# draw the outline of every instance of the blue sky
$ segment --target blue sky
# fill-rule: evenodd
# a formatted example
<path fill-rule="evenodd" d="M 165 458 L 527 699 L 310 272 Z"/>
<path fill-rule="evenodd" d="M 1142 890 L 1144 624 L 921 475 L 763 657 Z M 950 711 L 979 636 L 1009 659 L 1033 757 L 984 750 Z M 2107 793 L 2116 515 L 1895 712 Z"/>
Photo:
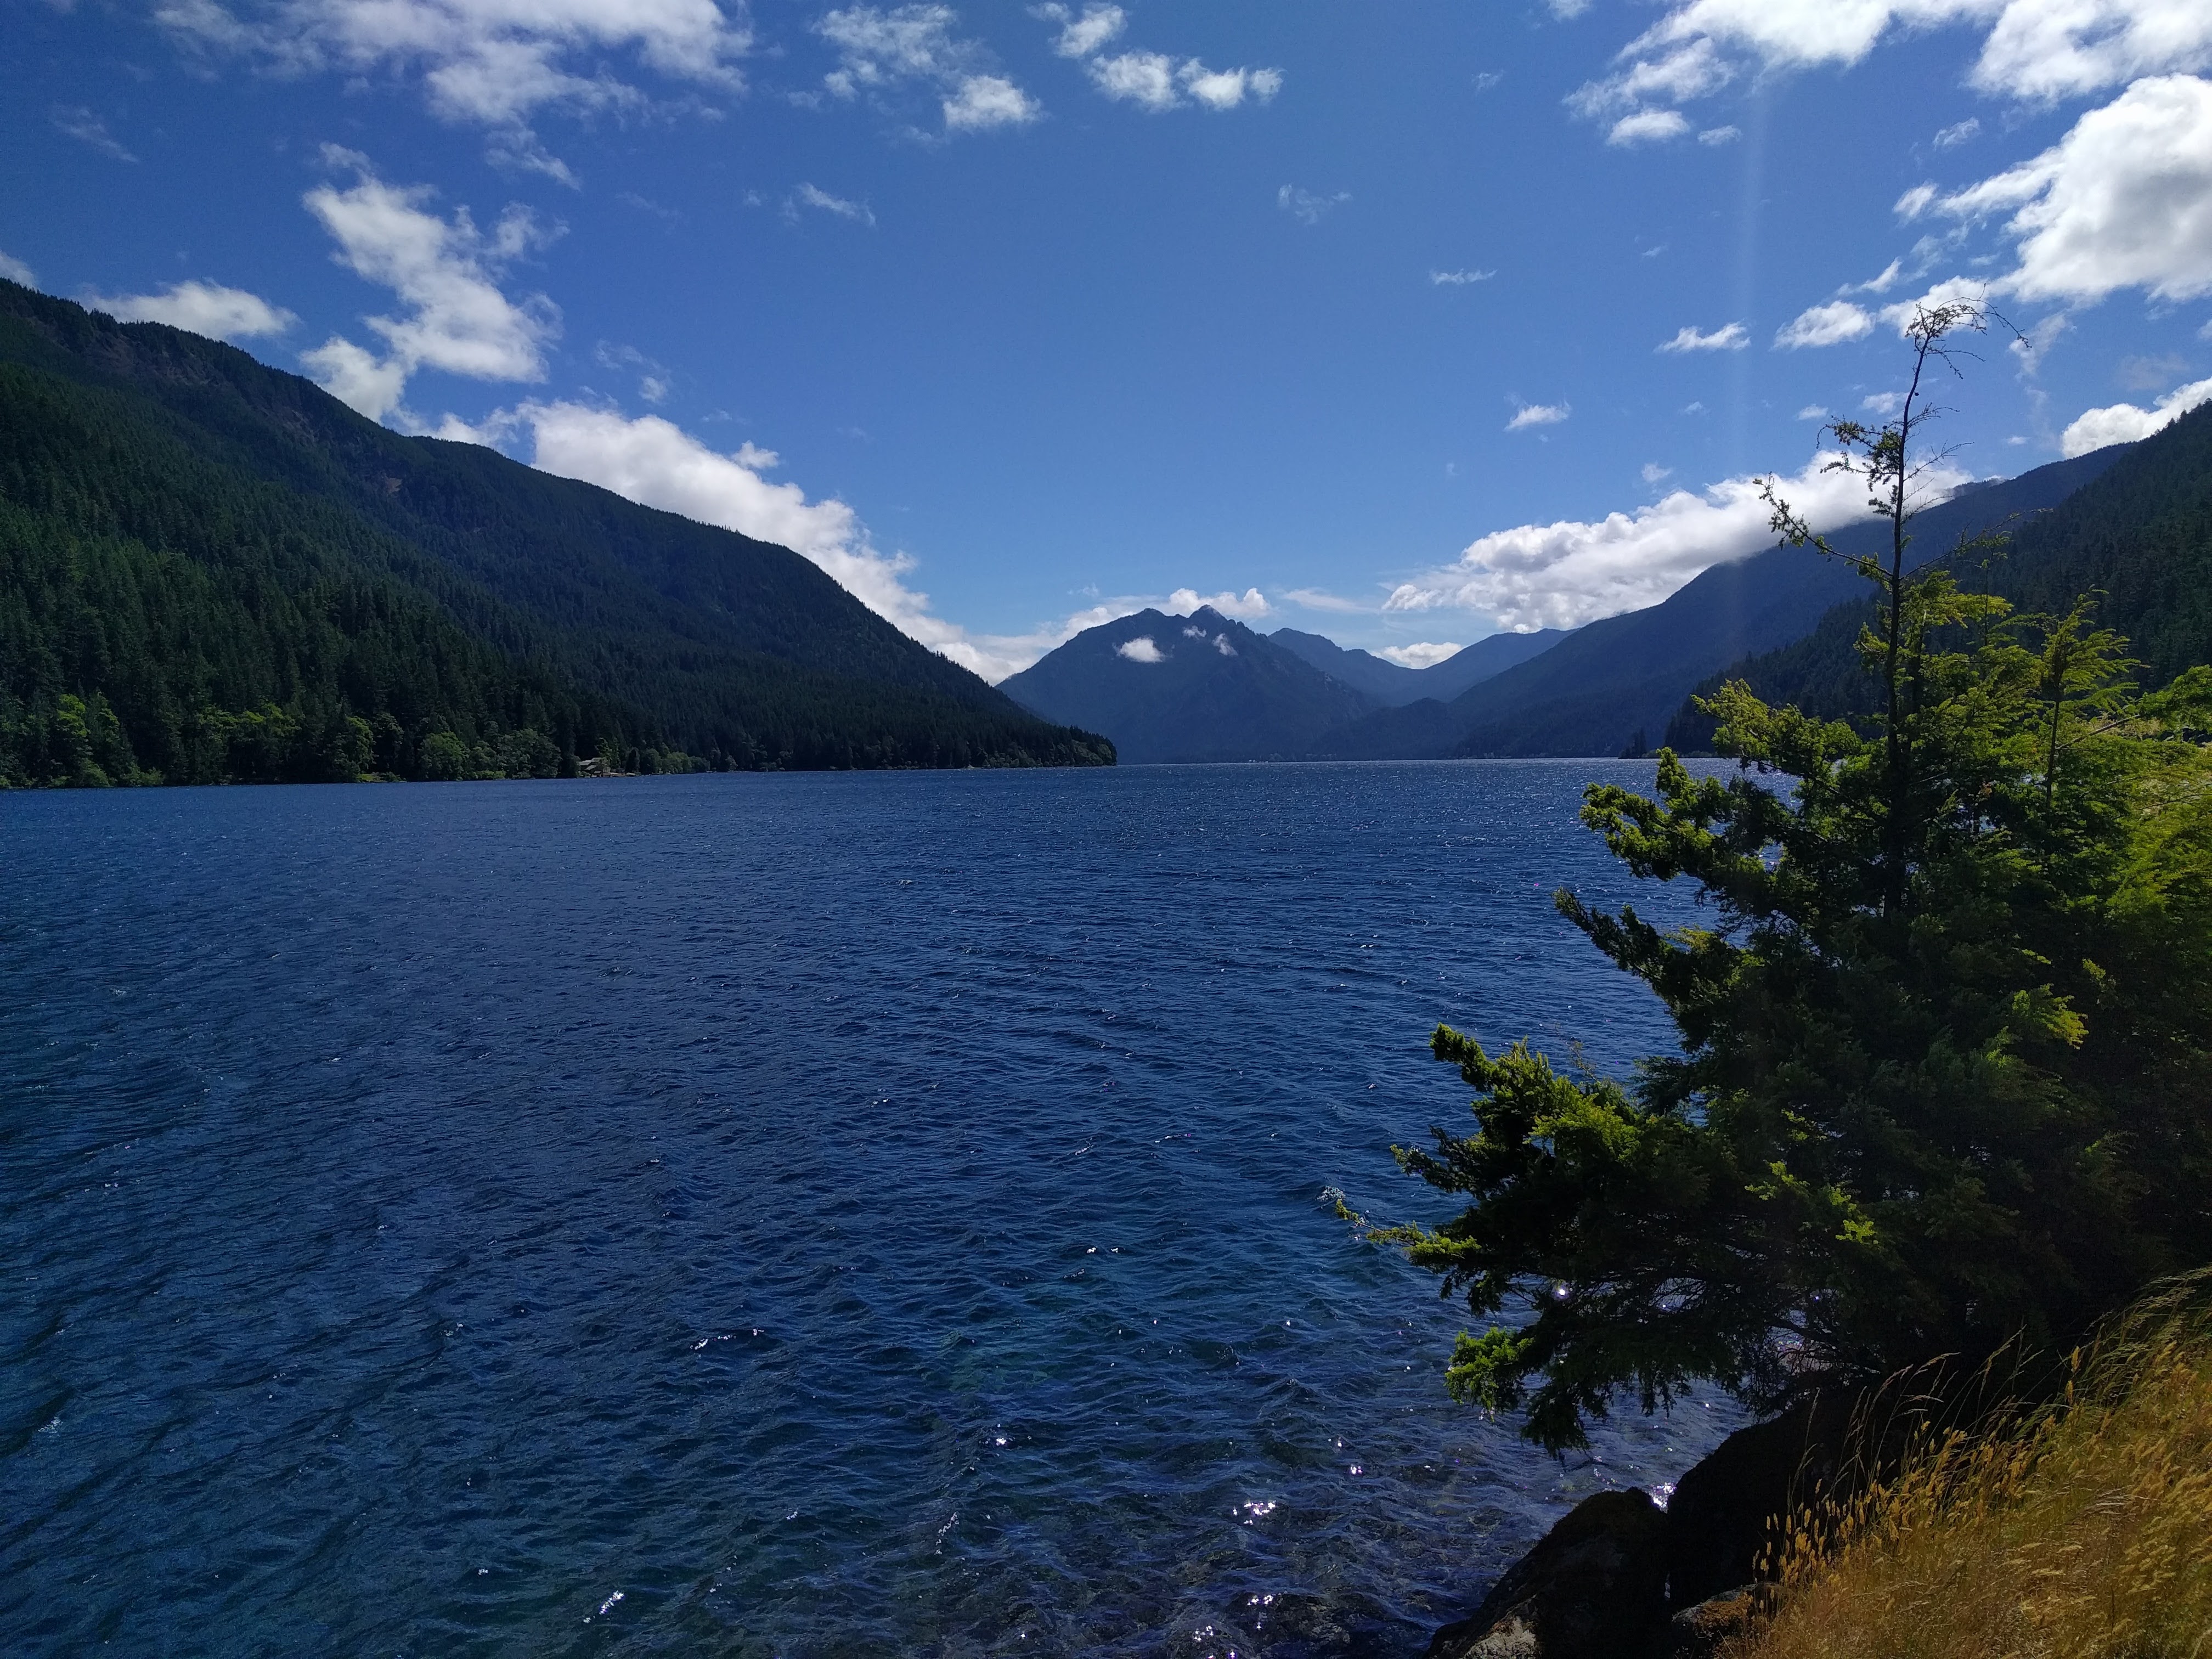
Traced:
<path fill-rule="evenodd" d="M 519 458 L 799 547 L 908 630 L 995 678 L 1113 611 L 1220 595 L 1255 626 L 1298 625 L 1418 662 L 1500 628 L 1567 624 L 1659 599 L 1708 564 L 1766 544 L 1749 477 L 1775 471 L 1831 520 L 1850 495 L 1812 471 L 1820 415 L 1877 412 L 1904 368 L 1893 309 L 1948 284 L 1976 284 L 2029 339 L 1997 335 L 1948 399 L 1960 476 L 2006 474 L 2156 425 L 2212 384 L 2212 9 L 2199 0 L 1692 0 L 1680 5 L 1588 3 L 808 6 L 709 0 L 5 0 L 0 253 L 46 290 L 222 335 L 396 425 L 494 442 Z"/>

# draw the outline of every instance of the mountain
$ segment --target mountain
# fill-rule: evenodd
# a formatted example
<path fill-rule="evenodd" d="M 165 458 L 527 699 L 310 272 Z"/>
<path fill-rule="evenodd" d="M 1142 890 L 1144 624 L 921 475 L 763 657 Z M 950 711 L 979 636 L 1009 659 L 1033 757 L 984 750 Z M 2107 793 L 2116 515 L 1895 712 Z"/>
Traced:
<path fill-rule="evenodd" d="M 2189 666 L 2212 661 L 2212 405 L 2208 404 L 2144 440 L 2095 453 L 2106 463 L 2100 474 L 2058 504 L 2020 523 L 2001 559 L 1956 571 L 1961 582 L 1998 593 L 2029 612 L 2064 614 L 2081 594 L 2097 592 L 2096 621 L 2124 635 L 2143 665 L 2142 684 L 2156 688 Z M 1707 695 L 1728 678 L 1744 679 L 1764 698 L 1832 716 L 1871 713 L 1874 684 L 1860 669 L 1855 643 L 1874 614 L 1869 599 L 1856 596 L 1826 612 L 1809 634 L 1777 650 L 1741 659 L 1701 681 L 1692 695 Z M 1666 743 L 1691 752 L 1710 747 L 1714 722 L 1686 701 L 1667 725 Z"/>
<path fill-rule="evenodd" d="M 1449 658 L 1421 670 L 1409 669 L 1360 649 L 1347 649 L 1322 636 L 1283 627 L 1267 637 L 1343 684 L 1364 692 L 1384 707 L 1401 707 L 1428 697 L 1447 702 L 1477 683 L 1545 652 L 1566 636 L 1566 630 L 1548 629 L 1523 634 L 1499 633 L 1466 647 Z"/>
<path fill-rule="evenodd" d="M 1042 722 L 979 678 L 900 634 L 798 554 L 524 467 L 484 447 L 392 434 L 312 386 L 220 343 L 155 324 L 127 325 L 0 281 L 0 776 L 20 781 L 348 777 L 371 771 L 417 776 L 558 769 L 598 752 L 629 763 L 803 768 L 1111 763 L 1110 744 Z"/>
<path fill-rule="evenodd" d="M 1861 578 L 1809 550 L 1778 547 L 1746 559 L 1711 568 L 1658 605 L 1586 624 L 1537 658 L 1486 678 L 1444 705 L 1425 702 L 1367 715 L 1322 736 L 1316 748 L 1320 754 L 1370 758 L 1498 755 L 1613 755 L 1657 743 L 1686 694 L 1709 674 L 1747 656 L 1774 648 L 1810 632 L 1831 607 L 1856 595 Z M 2012 480 L 1969 486 L 1921 515 L 1916 530 L 1919 557 L 1934 556 L 1961 539 L 2054 506 L 2112 466 L 2125 446 L 2035 469 Z M 1849 526 L 1829 538 L 1841 550 L 1875 550 L 1886 544 L 1887 526 L 1870 520 Z"/>
<path fill-rule="evenodd" d="M 1206 606 L 1183 618 L 1149 610 L 1084 631 L 1026 670 L 1001 683 L 1001 690 L 1042 718 L 1107 733 L 1124 762 L 1200 762 L 1298 758 L 1305 756 L 1320 733 L 1376 707 L 1370 697 L 1320 671 L 1300 656 Z"/>

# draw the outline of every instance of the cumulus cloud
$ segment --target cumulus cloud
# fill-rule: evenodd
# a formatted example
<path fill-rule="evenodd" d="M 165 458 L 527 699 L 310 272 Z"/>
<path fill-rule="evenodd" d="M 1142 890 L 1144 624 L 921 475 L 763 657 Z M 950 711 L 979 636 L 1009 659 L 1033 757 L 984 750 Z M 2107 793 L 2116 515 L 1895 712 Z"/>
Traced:
<path fill-rule="evenodd" d="M 2025 162 L 1953 195 L 1912 191 L 1899 205 L 1907 217 L 1931 211 L 1967 222 L 2009 212 L 2004 229 L 2018 244 L 2018 268 L 2001 281 L 2004 289 L 2024 298 L 2093 302 L 2121 288 L 2142 287 L 2157 298 L 2179 301 L 2212 292 L 2212 81 L 2178 75 L 2139 80 L 2112 102 L 2083 115 L 2057 144 Z"/>
<path fill-rule="evenodd" d="M 541 294 L 516 304 L 502 292 L 496 279 L 506 263 L 548 240 L 550 234 L 526 208 L 510 207 L 489 233 L 478 230 L 465 206 L 446 219 L 425 209 L 434 193 L 428 186 L 396 187 L 376 177 L 361 157 L 332 151 L 330 159 L 356 169 L 356 183 L 344 190 L 327 183 L 307 192 L 304 203 L 338 244 L 334 259 L 369 282 L 391 289 L 406 307 L 404 314 L 368 316 L 366 325 L 385 343 L 381 356 L 338 335 L 302 356 L 301 362 L 325 388 L 372 419 L 394 416 L 413 425 L 401 402 L 408 378 L 422 367 L 490 381 L 535 382 L 545 378 L 544 347 L 558 334 L 558 310 Z"/>
<path fill-rule="evenodd" d="M 1164 659 L 1164 655 L 1154 640 L 1148 636 L 1138 636 L 1115 646 L 1116 654 L 1127 659 L 1142 664 L 1158 664 Z"/>
<path fill-rule="evenodd" d="M 1088 56 L 1119 36 L 1126 26 L 1126 14 L 1118 4 L 1087 4 L 1079 16 L 1063 3 L 1048 3 L 1035 8 L 1032 15 L 1060 26 L 1052 48 L 1060 57 L 1079 59 Z"/>
<path fill-rule="evenodd" d="M 1566 101 L 1583 118 L 1643 122 L 1631 131 L 1650 137 L 1674 136 L 1658 118 L 1751 74 L 1855 67 L 1885 40 L 1954 23 L 1987 30 L 1968 80 L 1979 91 L 2033 103 L 2087 95 L 2150 75 L 2201 69 L 2212 63 L 2212 9 L 2196 0 L 1686 0 L 1621 49 L 1611 73 L 1577 89 Z"/>
<path fill-rule="evenodd" d="M 291 312 L 273 306 L 249 291 L 195 281 L 185 281 L 158 293 L 118 296 L 87 295 L 86 303 L 125 322 L 149 321 L 165 324 L 213 338 L 232 341 L 281 336 L 299 320 Z"/>
<path fill-rule="evenodd" d="M 1086 67 L 1096 87 L 1109 98 L 1133 102 L 1152 112 L 1165 112 L 1193 102 L 1216 111 L 1228 111 L 1247 100 L 1267 103 L 1281 89 L 1282 73 L 1273 69 L 1211 70 L 1194 58 L 1178 64 L 1164 53 L 1139 51 L 1091 58 Z"/>
<path fill-rule="evenodd" d="M 957 36 L 957 15 L 948 5 L 917 3 L 889 10 L 864 5 L 827 13 L 815 26 L 816 31 L 839 50 L 840 66 L 823 78 L 826 88 L 837 97 L 851 100 L 866 92 L 880 95 L 910 82 L 935 87 L 946 132 L 975 131 L 1035 121 L 1042 106 L 1010 79 L 996 72 L 981 42 Z"/>
<path fill-rule="evenodd" d="M 1109 56 L 1096 55 L 1122 32 L 1127 20 L 1120 6 L 1091 3 L 1078 16 L 1064 4 L 1052 3 L 1034 8 L 1033 15 L 1060 26 L 1052 47 L 1060 56 L 1083 61 L 1094 86 L 1110 99 L 1133 102 L 1152 112 L 1163 112 L 1193 104 L 1217 111 L 1232 110 L 1248 100 L 1264 104 L 1274 97 L 1284 83 L 1280 70 L 1270 68 L 1211 69 L 1195 57 L 1178 61 L 1166 53 L 1137 49 Z"/>
<path fill-rule="evenodd" d="M 1710 333 L 1702 333 L 1692 325 L 1684 325 L 1673 338 L 1661 343 L 1656 349 L 1659 352 L 1677 354 L 1706 351 L 1735 351 L 1744 349 L 1749 343 L 1748 330 L 1741 323 L 1732 322 Z"/>
<path fill-rule="evenodd" d="M 2126 403 L 2086 410 L 2066 428 L 2061 435 L 2062 452 L 2069 458 L 2116 443 L 2129 442 L 2147 437 L 2212 398 L 2212 378 L 2182 386 L 2163 396 L 2149 409 Z"/>
<path fill-rule="evenodd" d="M 1562 403 L 1558 404 L 1528 404 L 1522 406 L 1508 422 L 1504 429 L 1509 432 L 1565 422 L 1571 416 L 1571 405 Z"/>
<path fill-rule="evenodd" d="M 1940 131 L 1934 136 L 1933 143 L 1938 149 L 1952 148 L 1968 142 L 1978 135 L 1980 130 L 1980 124 L 1978 118 L 1969 118 L 1960 122 Z"/>
<path fill-rule="evenodd" d="M 1741 130 L 1731 125 L 1700 131 L 1698 135 L 1698 143 L 1707 147 L 1718 147 L 1735 142 L 1741 137 Z"/>
<path fill-rule="evenodd" d="M 1825 422 L 1832 419 L 1832 412 L 1824 405 L 1815 404 L 1803 406 L 1797 411 L 1796 418 L 1801 421 L 1814 421 Z"/>
<path fill-rule="evenodd" d="M 1874 330 L 1874 319 L 1866 310 L 1848 301 L 1839 301 L 1809 307 L 1777 332 L 1775 348 L 1790 349 L 1829 346 L 1863 337 Z"/>
<path fill-rule="evenodd" d="M 963 77 L 952 94 L 941 101 L 945 129 L 955 131 L 980 131 L 1002 126 L 1023 125 L 1037 119 L 1042 106 L 1006 77 L 990 75 L 975 75 Z"/>
<path fill-rule="evenodd" d="M 628 53 L 642 67 L 674 80 L 735 92 L 742 84 L 735 63 L 750 49 L 752 37 L 742 4 L 709 0 L 240 0 L 228 8 L 215 0 L 159 0 L 154 15 L 176 38 L 201 49 L 245 56 L 279 76 L 301 76 L 331 71 L 356 76 L 418 76 L 431 108 L 441 118 L 495 128 L 492 159 L 572 182 L 565 167 L 539 146 L 527 123 L 550 106 L 585 110 L 642 106 L 647 95 L 610 71 L 610 56 Z"/>
<path fill-rule="evenodd" d="M 1435 642 L 1418 641 L 1404 645 L 1381 647 L 1375 653 L 1401 666 L 1417 670 L 1427 669 L 1450 659 L 1464 648 L 1460 643 L 1447 641 Z"/>
<path fill-rule="evenodd" d="M 1678 112 L 1668 110 L 1644 110 L 1626 116 L 1614 122 L 1608 132 L 1607 142 L 1611 145 L 1626 148 L 1644 143 L 1663 142 L 1678 137 L 1691 130 L 1689 122 Z"/>
<path fill-rule="evenodd" d="M 1242 595 L 1226 591 L 1209 596 L 1201 595 L 1191 587 L 1175 589 L 1164 607 L 1170 615 L 1188 615 L 1202 607 L 1209 607 L 1222 615 L 1245 621 L 1255 620 L 1273 615 L 1273 608 L 1264 595 L 1257 587 L 1248 588 Z"/>
<path fill-rule="evenodd" d="M 1615 513 L 1599 521 L 1526 525 L 1487 534 L 1469 545 L 1455 562 L 1397 586 L 1386 602 L 1385 610 L 1410 612 L 1455 608 L 1492 617 L 1500 627 L 1515 629 L 1577 626 L 1589 620 L 1658 603 L 1711 565 L 1743 558 L 1775 543 L 1759 478 L 1737 477 L 1698 491 L 1678 490 L 1632 514 Z M 1866 515 L 1863 480 L 1823 470 L 1833 456 L 1819 455 L 1797 475 L 1780 481 L 1784 495 L 1819 528 L 1832 528 Z M 1964 475 L 1945 471 L 1928 477 L 1930 489 L 1948 489 L 1965 481 Z"/>
<path fill-rule="evenodd" d="M 1432 285 L 1446 285 L 1462 286 L 1480 283 L 1492 279 L 1496 274 L 1495 270 L 1480 270 L 1469 268 L 1453 271 L 1431 270 L 1430 276 Z"/>
<path fill-rule="evenodd" d="M 1674 469 L 1653 462 L 1644 464 L 1641 469 L 1641 476 L 1646 484 L 1656 485 L 1672 475 Z"/>
<path fill-rule="evenodd" d="M 1285 183 L 1278 191 L 1278 206 L 1308 225 L 1314 225 L 1338 206 L 1352 199 L 1349 192 L 1339 192 L 1333 196 L 1324 196 Z"/>
<path fill-rule="evenodd" d="M 3 252 L 0 252 L 0 276 L 28 288 L 35 288 L 37 284 L 35 274 L 29 265 Z"/>

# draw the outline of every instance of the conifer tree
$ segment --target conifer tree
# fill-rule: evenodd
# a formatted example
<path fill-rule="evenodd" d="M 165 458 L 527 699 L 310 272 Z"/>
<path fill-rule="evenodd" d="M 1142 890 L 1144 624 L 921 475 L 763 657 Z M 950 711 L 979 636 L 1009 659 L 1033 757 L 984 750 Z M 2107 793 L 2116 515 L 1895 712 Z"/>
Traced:
<path fill-rule="evenodd" d="M 1499 1412 L 1526 1407 L 1525 1433 L 1553 1449 L 1575 1445 L 1625 1391 L 1651 1411 L 1694 1378 L 1715 1379 L 1763 1410 L 1813 1387 L 1867 1382 L 1945 1354 L 1975 1362 L 2011 1342 L 2063 1343 L 2155 1276 L 2212 1261 L 2212 668 L 2144 695 L 2120 639 L 2094 626 L 2094 595 L 2062 617 L 2014 614 L 2002 599 L 1963 592 L 1943 560 L 1912 570 L 1905 556 L 1926 465 L 1915 434 L 1932 415 L 1923 381 L 1984 318 L 1978 307 L 1922 307 L 1911 330 L 1912 392 L 1887 425 L 1831 428 L 1840 457 L 1893 527 L 1889 558 L 1857 561 L 1880 601 L 1858 652 L 1881 692 L 1870 733 L 1762 702 L 1739 682 L 1705 702 L 1735 774 L 1700 777 L 1661 750 L 1655 799 L 1610 784 L 1589 788 L 1581 816 L 1637 877 L 1694 883 L 1709 920 L 1674 932 L 1559 894 L 1558 907 L 1602 952 L 1660 995 L 1680 1031 L 1680 1052 L 1645 1060 L 1632 1087 L 1564 1076 L 1523 1043 L 1493 1055 L 1472 1037 L 1439 1026 L 1431 1049 L 1475 1090 L 1476 1130 L 1397 1154 L 1407 1170 L 1470 1203 L 1445 1224 L 1377 1230 L 1492 1325 L 1460 1340 L 1446 1375 L 1455 1395 Z M 1785 501 L 1771 497 L 1781 536 L 1828 550 Z"/>

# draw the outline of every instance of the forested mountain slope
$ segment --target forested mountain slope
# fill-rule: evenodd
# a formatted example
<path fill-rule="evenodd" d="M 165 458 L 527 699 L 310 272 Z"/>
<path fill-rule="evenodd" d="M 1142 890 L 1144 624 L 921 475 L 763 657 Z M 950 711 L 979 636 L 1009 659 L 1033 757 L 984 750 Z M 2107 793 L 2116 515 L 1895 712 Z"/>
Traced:
<path fill-rule="evenodd" d="M 0 776 L 27 781 L 349 777 L 370 771 L 422 777 L 554 770 L 603 750 L 627 763 L 792 767 L 1091 763 L 1112 758 L 1102 740 L 1041 723 L 982 681 L 898 633 L 798 554 L 534 471 L 484 448 L 398 435 L 357 416 L 302 379 L 269 369 L 235 349 L 156 325 L 125 325 L 0 281 Z"/>
<path fill-rule="evenodd" d="M 1709 568 L 1659 605 L 1585 624 L 1540 657 L 1483 681 L 1447 705 L 1418 704 L 1371 716 L 1326 736 L 1323 752 L 1377 758 L 1446 755 L 1610 755 L 1656 743 L 1690 689 L 1723 665 L 1802 636 L 1836 604 L 1852 596 L 1859 579 L 1841 566 L 1801 550 L 1777 548 L 1741 561 Z M 2048 465 L 2002 483 L 1970 487 L 1922 516 L 1919 552 L 1929 557 L 1965 536 L 2055 504 L 2101 473 L 2124 451 L 2114 449 Z M 1839 548 L 1870 547 L 1887 532 L 1881 525 L 1862 522 L 1831 538 Z"/>
<path fill-rule="evenodd" d="M 2020 521 L 2000 554 L 1972 549 L 1953 567 L 1962 586 L 2001 594 L 2025 611 L 2063 615 L 2082 594 L 2096 592 L 2095 620 L 2127 637 L 2148 687 L 2161 686 L 2186 667 L 2212 661 L 2212 404 L 2136 443 L 2098 453 L 2109 463 L 2099 477 L 2054 507 Z M 1872 681 L 1861 670 L 1854 646 L 1873 611 L 1862 580 L 1851 576 L 1854 596 L 1827 611 L 1810 634 L 1778 649 L 1741 659 L 1701 681 L 1692 696 L 1707 695 L 1728 679 L 1744 679 L 1763 698 L 1832 716 L 1871 712 Z M 1686 700 L 1667 725 L 1665 741 L 1685 752 L 1703 751 L 1711 744 L 1712 720 Z M 1926 517 L 1914 526 L 1916 555 L 1945 556 L 1952 544 L 1931 536 Z"/>

